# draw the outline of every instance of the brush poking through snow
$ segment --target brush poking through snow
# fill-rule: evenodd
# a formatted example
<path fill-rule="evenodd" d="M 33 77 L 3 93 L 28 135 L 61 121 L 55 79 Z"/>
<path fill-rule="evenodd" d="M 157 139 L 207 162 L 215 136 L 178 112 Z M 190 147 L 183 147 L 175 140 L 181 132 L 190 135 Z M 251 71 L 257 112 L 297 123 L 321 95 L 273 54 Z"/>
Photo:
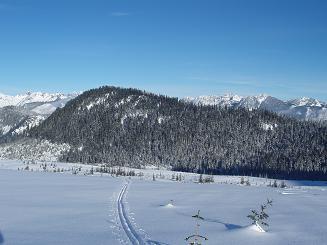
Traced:
<path fill-rule="evenodd" d="M 216 182 L 209 184 L 197 184 L 200 175 L 193 173 L 182 173 L 182 181 L 171 180 L 172 171 L 161 169 L 134 169 L 135 175 L 128 177 L 97 171 L 102 166 L 94 166 L 71 163 L 28 161 L 0 161 L 0 201 L 0 229 L 7 244 L 26 244 L 26 236 L 34 244 L 131 244 L 126 231 L 133 240 L 148 244 L 186 244 L 185 237 L 191 241 L 193 235 L 202 235 L 208 238 L 202 245 L 233 244 L 240 244 L 244 245 L 263 244 L 267 245 L 284 244 L 312 245 L 326 243 L 327 217 L 326 207 L 327 199 L 326 182 L 298 181 L 286 181 L 288 188 L 273 188 L 269 183 L 275 181 L 271 179 L 248 177 L 250 185 L 240 185 L 242 176 L 214 176 Z M 251 208 L 256 206 L 269 195 L 275 204 L 273 209 L 269 209 L 269 232 L 264 232 L 265 227 L 254 223 L 250 225 L 246 216 Z M 111 168 L 117 172 L 127 173 L 132 170 L 131 168 Z M 203 219 L 192 219 L 191 214 L 204 217 Z M 128 190 L 124 188 L 127 179 L 130 183 Z M 282 192 L 295 193 L 297 195 L 286 195 Z M 154 173 L 157 181 L 151 181 Z M 202 227 L 196 227 L 197 220 Z M 194 229 L 199 228 L 198 234 Z M 260 208 L 256 211 L 260 215 Z M 201 212 L 195 213 L 199 208 Z"/>

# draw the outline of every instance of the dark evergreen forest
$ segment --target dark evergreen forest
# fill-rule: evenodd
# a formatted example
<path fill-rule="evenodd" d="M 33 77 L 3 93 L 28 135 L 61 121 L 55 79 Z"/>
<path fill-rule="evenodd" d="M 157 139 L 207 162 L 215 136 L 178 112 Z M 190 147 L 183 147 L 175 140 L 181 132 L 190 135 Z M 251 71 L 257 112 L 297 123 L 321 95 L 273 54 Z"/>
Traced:
<path fill-rule="evenodd" d="M 134 89 L 125 89 L 107 86 L 88 91 L 69 102 L 64 108 L 56 110 L 51 116 L 38 127 L 31 129 L 28 133 L 29 137 L 46 139 L 60 143 L 69 143 L 73 148 L 62 157 L 62 161 L 92 163 L 106 163 L 110 165 L 141 167 L 147 165 L 166 166 L 179 171 L 187 171 L 201 173 L 264 176 L 276 178 L 307 179 L 322 179 L 327 180 L 327 126 L 319 123 L 298 121 L 294 119 L 279 116 L 273 113 L 261 110 L 231 109 L 209 106 L 198 106 L 165 96 L 148 93 Z"/>

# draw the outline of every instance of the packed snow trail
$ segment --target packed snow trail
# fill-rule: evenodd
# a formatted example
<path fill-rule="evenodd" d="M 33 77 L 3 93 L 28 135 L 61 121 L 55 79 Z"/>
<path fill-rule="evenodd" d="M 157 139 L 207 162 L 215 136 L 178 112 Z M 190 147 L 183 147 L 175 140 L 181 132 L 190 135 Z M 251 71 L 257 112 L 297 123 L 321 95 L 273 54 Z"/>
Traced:
<path fill-rule="evenodd" d="M 129 183 L 126 183 L 123 187 L 119 194 L 117 201 L 118 209 L 119 220 L 120 220 L 123 229 L 130 241 L 133 245 L 145 245 L 147 244 L 142 238 L 136 231 L 130 221 L 127 214 L 124 204 L 124 199 Z"/>

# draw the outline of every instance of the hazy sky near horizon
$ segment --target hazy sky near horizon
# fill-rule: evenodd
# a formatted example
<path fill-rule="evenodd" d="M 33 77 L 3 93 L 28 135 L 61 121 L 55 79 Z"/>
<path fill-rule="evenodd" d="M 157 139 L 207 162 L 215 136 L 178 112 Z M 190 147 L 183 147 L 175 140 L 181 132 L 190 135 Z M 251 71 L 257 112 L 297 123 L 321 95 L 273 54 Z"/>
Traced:
<path fill-rule="evenodd" d="M 125 87 L 135 87 L 153 92 L 182 97 L 187 96 L 223 94 L 229 92 L 244 95 L 265 93 L 284 99 L 306 96 L 327 101 L 327 1 L 321 0 L 115 0 L 0 0 L 0 92 L 10 94 L 22 93 L 28 91 L 68 92 L 85 90 L 107 84 Z"/>

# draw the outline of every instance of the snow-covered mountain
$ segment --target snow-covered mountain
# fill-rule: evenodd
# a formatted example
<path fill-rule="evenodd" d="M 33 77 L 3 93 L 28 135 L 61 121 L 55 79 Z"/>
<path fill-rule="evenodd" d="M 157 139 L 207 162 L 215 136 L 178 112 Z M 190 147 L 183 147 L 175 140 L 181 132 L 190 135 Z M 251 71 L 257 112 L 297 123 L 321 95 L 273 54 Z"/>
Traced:
<path fill-rule="evenodd" d="M 289 116 L 301 120 L 323 121 L 327 121 L 327 104 L 316 99 L 303 97 L 303 98 L 285 101 L 276 98 L 265 94 L 254 96 L 246 96 L 244 97 L 236 95 L 228 94 L 221 96 L 210 96 L 188 97 L 184 98 L 183 101 L 193 103 L 199 105 L 215 105 L 232 108 L 240 108 L 238 107 L 246 108 L 250 110 L 263 109 L 278 113 L 279 114 Z"/>
<path fill-rule="evenodd" d="M 25 106 L 33 110 L 38 113 L 39 111 L 43 114 L 51 114 L 55 109 L 59 107 L 63 107 L 68 100 L 74 98 L 78 95 L 77 93 L 69 94 L 53 93 L 31 92 L 27 92 L 26 94 L 22 94 L 13 96 L 0 93 L 0 108 L 8 106 Z M 37 107 L 41 106 L 41 108 Z"/>
<path fill-rule="evenodd" d="M 106 163 L 110 165 L 130 166 L 139 168 L 149 166 L 165 167 L 180 171 L 233 174 L 244 175 L 248 174 L 284 178 L 326 179 L 326 149 L 326 132 L 327 128 L 324 124 L 298 121 L 263 110 L 254 110 L 258 107 L 273 110 L 284 110 L 290 107 L 303 108 L 303 104 L 295 106 L 266 95 L 247 97 L 229 95 L 218 98 L 211 97 L 210 102 L 232 107 L 246 107 L 250 110 L 229 109 L 200 106 L 188 104 L 176 98 L 158 95 L 135 89 L 104 86 L 97 89 L 89 90 L 67 103 L 63 109 L 58 109 L 40 124 L 43 115 L 33 112 L 35 102 L 19 106 L 8 106 L 1 109 L 0 114 L 4 115 L 2 123 L 5 136 L 0 137 L 0 146 L 0 157 L 8 158 L 45 159 L 52 156 L 54 152 L 62 152 L 53 158 L 61 161 L 91 163 Z M 43 152 L 39 150 L 44 142 Z M 47 144 L 43 139 L 55 145 Z M 15 126 L 10 128 L 11 123 Z"/>
<path fill-rule="evenodd" d="M 230 107 L 240 103 L 240 101 L 244 98 L 241 96 L 230 94 L 225 94 L 227 95 L 219 96 L 207 96 L 191 97 L 187 97 L 183 100 L 188 101 L 190 101 L 196 104 L 209 105 L 218 105 L 223 107 L 225 106 Z"/>
<path fill-rule="evenodd" d="M 288 101 L 289 103 L 295 106 L 310 106 L 323 107 L 321 106 L 326 105 L 325 103 L 321 102 L 316 99 L 304 97 L 303 98 L 291 100 Z"/>
<path fill-rule="evenodd" d="M 71 94 L 51 93 L 31 92 L 27 93 L 13 96 L 0 93 L 0 138 L 6 135 L 17 135 L 21 134 L 30 128 L 39 125 L 43 121 L 50 115 L 58 108 L 64 107 L 66 103 L 70 100 L 74 98 L 78 95 L 77 93 Z"/>

